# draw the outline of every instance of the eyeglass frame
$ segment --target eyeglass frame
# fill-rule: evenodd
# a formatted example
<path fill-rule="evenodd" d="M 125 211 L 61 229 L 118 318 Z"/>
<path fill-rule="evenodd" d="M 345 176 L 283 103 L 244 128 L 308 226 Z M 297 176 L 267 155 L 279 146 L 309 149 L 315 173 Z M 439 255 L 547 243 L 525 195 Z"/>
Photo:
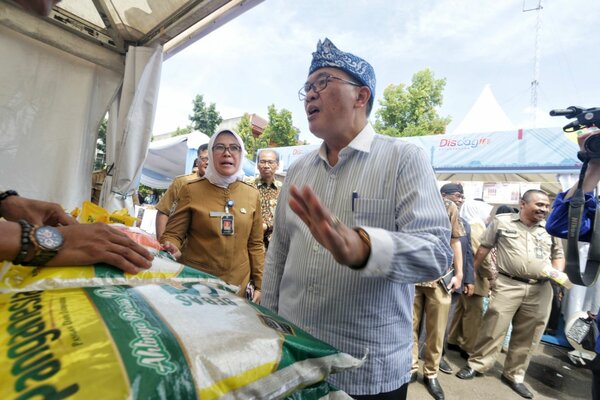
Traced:
<path fill-rule="evenodd" d="M 242 148 L 239 144 L 234 143 L 227 146 L 221 143 L 219 143 L 213 146 L 212 145 L 212 149 L 213 153 L 217 153 L 224 154 L 226 150 L 227 151 L 231 154 L 241 154 Z M 232 149 L 231 146 L 234 146 L 238 148 L 237 150 Z M 222 147 L 222 150 L 219 150 L 220 147 Z"/>
<path fill-rule="evenodd" d="M 317 94 L 321 92 L 327 88 L 329 81 L 333 79 L 358 87 L 362 87 L 364 85 L 332 75 L 328 74 L 323 74 L 318 77 L 312 82 L 307 81 L 298 91 L 298 97 L 300 101 L 304 101 L 307 97 L 309 92 L 312 91 Z M 321 89 L 318 89 L 315 83 L 323 79 L 325 83 Z"/>
<path fill-rule="evenodd" d="M 267 164 L 271 166 L 274 165 L 278 164 L 278 161 L 274 160 L 259 160 L 257 164 L 262 165 L 260 164 L 264 165 Z"/>

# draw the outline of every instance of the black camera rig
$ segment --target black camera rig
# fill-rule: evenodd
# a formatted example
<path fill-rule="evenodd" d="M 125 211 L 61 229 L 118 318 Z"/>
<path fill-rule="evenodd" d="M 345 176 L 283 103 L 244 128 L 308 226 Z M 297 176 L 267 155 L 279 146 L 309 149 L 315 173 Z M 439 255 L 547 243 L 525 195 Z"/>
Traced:
<path fill-rule="evenodd" d="M 566 109 L 555 109 L 550 111 L 550 116 L 563 116 L 569 119 L 575 118 L 575 120 L 564 126 L 563 131 L 568 132 L 572 132 L 592 127 L 600 128 L 600 108 L 584 108 L 575 106 L 571 106 Z M 578 152 L 578 158 L 582 161 L 593 159 L 600 158 L 600 136 L 592 135 L 585 140 L 584 145 L 585 151 Z"/>
<path fill-rule="evenodd" d="M 600 205 L 596 204 L 596 208 L 585 271 L 581 272 L 579 257 L 579 248 L 578 243 L 585 203 L 584 193 L 582 187 L 589 160 L 600 159 L 600 134 L 592 134 L 585 139 L 583 146 L 584 151 L 578 151 L 577 157 L 583 162 L 576 190 L 569 204 L 566 272 L 572 283 L 583 286 L 590 286 L 596 281 L 600 267 L 600 219 L 598 209 Z M 564 116 L 569 119 L 576 118 L 562 128 L 566 133 L 593 127 L 600 128 L 600 108 L 586 108 L 572 106 L 565 109 L 557 109 L 549 111 L 551 116 Z"/>

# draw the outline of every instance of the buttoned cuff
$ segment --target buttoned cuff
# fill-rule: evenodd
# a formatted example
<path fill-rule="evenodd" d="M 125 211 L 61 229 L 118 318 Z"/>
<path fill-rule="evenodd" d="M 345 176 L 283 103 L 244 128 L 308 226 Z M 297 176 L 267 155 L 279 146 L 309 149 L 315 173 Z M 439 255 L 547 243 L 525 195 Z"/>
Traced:
<path fill-rule="evenodd" d="M 368 261 L 364 268 L 357 270 L 366 276 L 385 276 L 389 273 L 392 263 L 394 252 L 394 243 L 391 237 L 386 230 L 378 228 L 368 227 L 361 227 L 369 236 L 371 244 L 371 250 Z"/>

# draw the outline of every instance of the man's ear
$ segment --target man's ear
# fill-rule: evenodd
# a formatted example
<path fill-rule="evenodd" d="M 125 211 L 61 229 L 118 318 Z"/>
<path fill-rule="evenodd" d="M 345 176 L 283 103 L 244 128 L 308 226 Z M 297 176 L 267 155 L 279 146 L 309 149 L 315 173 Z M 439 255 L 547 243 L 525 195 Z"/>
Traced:
<path fill-rule="evenodd" d="M 356 108 L 361 108 L 366 106 L 371 96 L 371 92 L 367 86 L 363 86 L 359 88 L 356 99 L 355 104 Z"/>

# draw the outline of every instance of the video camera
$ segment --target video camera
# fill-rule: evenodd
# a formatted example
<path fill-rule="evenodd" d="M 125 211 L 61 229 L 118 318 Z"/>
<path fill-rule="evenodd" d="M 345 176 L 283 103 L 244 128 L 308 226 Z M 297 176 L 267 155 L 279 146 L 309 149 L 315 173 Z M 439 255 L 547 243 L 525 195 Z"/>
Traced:
<path fill-rule="evenodd" d="M 583 188 L 583 182 L 589 161 L 595 159 L 600 159 L 600 134 L 590 134 L 585 140 L 583 146 L 584 151 L 578 151 L 577 157 L 583 162 L 577 186 L 569 204 L 567 246 L 566 273 L 572 283 L 583 286 L 591 286 L 596 280 L 600 272 L 600 212 L 595 212 L 588 256 L 583 273 L 580 268 L 578 241 L 585 203 Z M 568 132 L 592 128 L 600 128 L 600 108 L 585 108 L 572 106 L 565 109 L 550 110 L 550 116 L 564 116 L 569 119 L 575 118 L 575 120 L 564 126 L 563 131 Z"/>
<path fill-rule="evenodd" d="M 600 128 L 600 108 L 589 108 L 585 109 L 581 107 L 571 106 L 566 109 L 557 109 L 549 111 L 550 116 L 563 116 L 569 119 L 576 118 L 576 119 L 563 127 L 563 131 L 568 132 L 572 132 L 583 129 L 593 127 Z M 578 152 L 578 158 L 582 161 L 600 158 L 600 135 L 590 135 L 584 142 L 583 148 L 586 150 Z"/>

